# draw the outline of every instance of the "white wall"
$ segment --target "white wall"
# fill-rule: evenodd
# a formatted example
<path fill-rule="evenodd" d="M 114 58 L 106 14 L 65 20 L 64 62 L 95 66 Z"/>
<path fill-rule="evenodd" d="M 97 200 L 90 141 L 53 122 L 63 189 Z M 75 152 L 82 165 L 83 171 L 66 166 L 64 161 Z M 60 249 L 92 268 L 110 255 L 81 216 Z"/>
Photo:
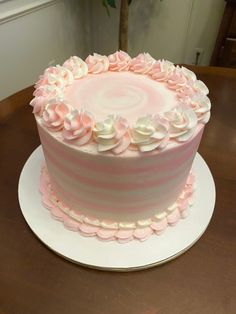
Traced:
<path fill-rule="evenodd" d="M 75 54 L 84 58 L 90 53 L 96 52 L 107 54 L 111 53 L 118 49 L 118 39 L 119 9 L 110 9 L 111 17 L 108 16 L 105 9 L 102 5 L 102 0 L 34 0 L 11 0 L 0 5 L 0 100 L 34 83 L 45 68 L 51 64 L 61 63 L 70 56 Z M 156 58 L 165 58 L 178 63 L 192 63 L 194 59 L 195 48 L 202 48 L 204 52 L 200 60 L 200 65 L 208 65 L 211 56 L 225 4 L 225 0 L 133 0 L 130 7 L 129 24 L 129 52 L 132 57 L 143 51 L 148 52 Z"/>
<path fill-rule="evenodd" d="M 202 48 L 204 51 L 200 60 L 200 65 L 208 65 L 211 56 L 225 4 L 224 0 L 145 0 L 133 0 L 129 8 L 129 53 L 134 56 L 143 51 L 148 52 L 156 58 L 165 58 L 177 63 L 187 63 L 191 64 L 195 59 L 195 48 Z M 90 0 L 91 13 L 90 11 L 92 38 L 92 46 L 90 50 L 108 54 L 117 49 L 118 41 L 118 29 L 119 17 L 118 10 L 110 8 L 111 17 L 107 16 L 105 9 L 101 5 L 101 1 Z"/>
<path fill-rule="evenodd" d="M 35 7 L 33 10 L 29 9 L 31 3 L 42 3 L 47 1 L 36 1 L 19 0 L 15 2 L 15 7 L 9 9 L 4 12 L 2 6 L 5 5 L 11 6 L 15 1 L 11 1 L 0 5 L 0 36 L 0 100 L 34 83 L 38 77 L 49 64 L 56 64 L 61 63 L 70 56 L 76 54 L 85 57 L 88 52 L 87 44 L 88 45 L 86 24 L 83 17 L 87 14 L 83 5 L 83 1 L 74 0 L 66 1 L 48 1 L 50 5 Z M 25 14 L 21 16 L 20 12 L 17 7 L 21 1 L 27 8 Z M 11 14 L 13 11 L 19 12 L 11 19 Z"/>
<path fill-rule="evenodd" d="M 193 3 L 192 12 L 190 21 L 189 26 L 188 38 L 186 44 L 184 63 L 190 64 L 194 58 L 194 49 L 201 47 L 205 50 L 204 51 L 200 60 L 199 60 L 201 65 L 208 65 L 210 61 L 213 50 L 215 45 L 215 41 L 218 34 L 218 32 L 225 6 L 225 0 L 194 0 Z"/>

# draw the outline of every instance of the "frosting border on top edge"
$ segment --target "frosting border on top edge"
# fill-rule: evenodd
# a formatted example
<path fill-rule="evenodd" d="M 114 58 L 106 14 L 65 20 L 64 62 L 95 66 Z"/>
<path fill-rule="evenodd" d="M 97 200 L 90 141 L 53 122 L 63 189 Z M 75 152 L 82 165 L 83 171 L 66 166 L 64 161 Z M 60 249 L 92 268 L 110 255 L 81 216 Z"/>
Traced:
<path fill-rule="evenodd" d="M 209 91 L 204 83 L 196 78 L 195 74 L 184 67 L 179 67 L 166 60 L 155 60 L 148 53 L 140 54 L 132 60 L 126 52 L 119 51 L 107 57 L 95 54 L 86 58 L 85 62 L 81 59 L 74 56 L 65 61 L 63 66 L 48 67 L 35 86 L 34 98 L 31 102 L 36 119 L 39 124 L 45 127 L 50 134 L 60 134 L 61 141 L 70 145 L 81 147 L 91 142 L 96 143 L 97 151 L 101 153 L 109 151 L 115 155 L 121 154 L 127 150 L 136 150 L 144 153 L 156 150 L 162 151 L 171 143 L 182 143 L 188 141 L 197 132 L 198 126 L 207 123 L 210 117 L 210 101 L 207 95 Z M 68 104 L 63 98 L 63 92 L 65 87 L 72 84 L 74 80 L 81 79 L 89 73 L 96 75 L 108 71 L 131 71 L 140 75 L 147 75 L 155 80 L 167 85 L 171 90 L 175 90 L 180 100 L 178 106 L 163 114 L 140 117 L 133 126 L 129 126 L 125 117 L 111 115 L 101 122 L 95 121 L 91 113 L 86 111 L 79 111 L 73 108 L 73 104 Z"/>

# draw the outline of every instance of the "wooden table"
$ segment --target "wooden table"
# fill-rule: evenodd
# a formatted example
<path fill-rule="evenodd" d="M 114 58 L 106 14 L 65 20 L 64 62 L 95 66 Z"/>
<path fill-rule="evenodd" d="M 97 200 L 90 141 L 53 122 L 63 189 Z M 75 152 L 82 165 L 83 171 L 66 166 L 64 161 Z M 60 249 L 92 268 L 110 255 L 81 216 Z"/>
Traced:
<path fill-rule="evenodd" d="M 212 117 L 206 128 L 199 151 L 209 165 L 216 183 L 217 199 L 213 218 L 207 230 L 199 241 L 185 254 L 173 261 L 158 267 L 133 273 L 113 273 L 87 269 L 71 263 L 58 256 L 45 247 L 33 234 L 24 220 L 19 207 L 17 196 L 18 179 L 22 168 L 26 160 L 35 148 L 40 144 L 32 111 L 28 104 L 32 94 L 32 86 L 0 102 L 0 153 L 0 247 L 0 314 L 45 314 L 49 313 L 106 314 L 170 314 L 208 314 L 236 313 L 236 217 L 236 70 L 204 67 L 193 69 L 209 87 L 212 104 Z"/>

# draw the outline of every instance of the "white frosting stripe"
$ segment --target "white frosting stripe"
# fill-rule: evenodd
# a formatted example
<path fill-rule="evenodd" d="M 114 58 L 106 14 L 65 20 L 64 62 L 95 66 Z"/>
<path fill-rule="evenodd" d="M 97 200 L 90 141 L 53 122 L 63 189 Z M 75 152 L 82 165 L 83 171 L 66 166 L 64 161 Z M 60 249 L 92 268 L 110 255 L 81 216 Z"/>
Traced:
<path fill-rule="evenodd" d="M 191 173 L 188 179 L 183 191 L 174 204 L 172 204 L 170 208 L 166 208 L 161 214 L 151 216 L 144 220 L 137 220 L 133 222 L 124 221 L 119 223 L 115 221 L 107 221 L 85 216 L 79 213 L 76 213 L 60 201 L 54 193 L 51 187 L 49 178 L 46 169 L 43 167 L 40 182 L 40 191 L 42 194 L 42 200 L 46 207 L 50 210 L 53 217 L 63 222 L 65 227 L 73 231 L 79 231 L 86 236 L 96 236 L 103 240 L 117 240 L 120 242 L 125 242 L 136 239 L 143 241 L 147 239 L 150 235 L 155 234 L 159 235 L 165 230 L 168 225 L 174 226 L 180 218 L 185 218 L 187 214 L 191 202 L 193 191 L 193 181 L 194 179 Z"/>
<path fill-rule="evenodd" d="M 168 156 L 165 151 L 161 157 L 155 156 L 149 156 L 149 163 L 155 167 L 155 161 L 160 164 L 159 171 L 154 172 L 152 168 L 148 168 L 148 170 L 137 175 L 137 171 L 125 176 L 118 173 L 106 173 L 106 169 L 108 158 L 103 159 L 103 176 L 101 177 L 100 173 L 91 171 L 89 165 L 91 161 L 91 168 L 95 161 L 102 163 L 102 159 L 98 157 L 89 156 L 86 165 L 80 162 L 80 158 L 86 154 L 76 152 L 72 160 L 70 154 L 73 154 L 73 150 L 68 146 L 64 146 L 55 139 L 46 137 L 46 133 L 39 125 L 39 131 L 49 169 L 55 188 L 61 196 L 62 200 L 75 210 L 81 208 L 84 214 L 97 215 L 101 218 L 111 219 L 115 216 L 122 220 L 124 216 L 132 218 L 134 214 L 139 215 L 140 220 L 151 214 L 156 207 L 156 201 L 158 198 L 159 210 L 169 206 L 170 202 L 174 202 L 183 187 L 200 140 L 201 132 L 191 143 L 191 145 L 184 144 L 185 149 L 180 149 L 179 145 L 172 150 Z M 131 160 L 135 160 L 137 169 L 142 169 L 147 162 L 146 158 L 136 159 L 136 158 L 123 160 L 128 169 L 135 163 Z M 161 173 L 160 168 L 165 159 L 166 170 Z M 176 163 L 175 167 L 171 167 L 172 163 Z M 180 160 L 179 164 L 175 161 Z M 59 182 L 63 182 L 62 186 Z"/>

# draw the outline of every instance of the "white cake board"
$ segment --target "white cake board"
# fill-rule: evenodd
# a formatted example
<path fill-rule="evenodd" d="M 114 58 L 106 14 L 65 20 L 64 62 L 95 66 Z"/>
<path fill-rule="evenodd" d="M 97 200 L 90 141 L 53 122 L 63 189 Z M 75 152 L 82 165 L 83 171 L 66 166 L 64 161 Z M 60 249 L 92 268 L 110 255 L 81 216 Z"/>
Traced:
<path fill-rule="evenodd" d="M 50 217 L 50 212 L 44 208 L 41 202 L 41 196 L 39 192 L 39 179 L 42 161 L 45 159 L 40 145 L 31 155 L 24 166 L 20 178 L 18 192 L 20 206 L 24 217 L 29 226 L 38 238 L 47 246 L 56 253 L 65 258 L 73 262 L 92 268 L 116 271 L 129 271 L 148 268 L 167 262 L 182 254 L 192 246 L 202 235 L 206 229 L 209 223 L 213 213 L 215 202 L 215 185 L 210 171 L 202 157 L 197 153 L 193 165 L 194 172 L 196 176 L 196 182 L 197 188 L 195 194 L 195 201 L 191 209 L 190 213 L 186 219 L 180 219 L 176 226 L 167 228 L 161 236 L 153 235 L 147 240 L 143 242 L 136 240 L 123 244 L 115 242 L 105 242 L 93 237 L 85 237 L 76 232 L 65 229 L 62 223 Z"/>

